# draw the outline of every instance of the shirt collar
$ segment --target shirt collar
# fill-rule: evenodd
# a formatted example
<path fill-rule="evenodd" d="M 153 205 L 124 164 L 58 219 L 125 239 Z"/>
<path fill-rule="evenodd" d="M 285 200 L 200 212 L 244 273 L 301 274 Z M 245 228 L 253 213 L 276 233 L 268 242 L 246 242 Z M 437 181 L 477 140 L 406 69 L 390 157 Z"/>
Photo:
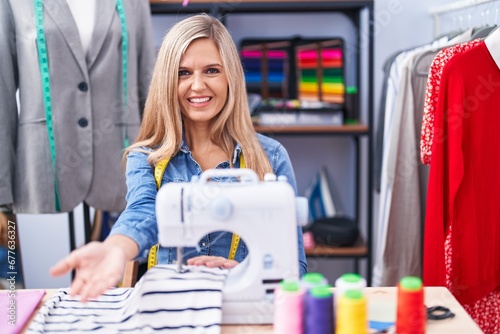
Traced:
<path fill-rule="evenodd" d="M 184 138 L 185 137 L 183 137 L 180 148 L 180 151 L 184 153 L 189 153 L 190 151 L 188 146 Z"/>
<path fill-rule="evenodd" d="M 486 36 L 485 43 L 487 48 L 489 52 L 496 64 L 499 69 L 500 69 L 500 28 L 496 28 L 487 38 Z"/>
<path fill-rule="evenodd" d="M 235 165 L 242 151 L 241 146 L 238 144 L 236 144 L 233 154 L 232 164 Z M 190 150 L 184 137 L 184 134 L 181 142 L 180 151 L 186 154 L 190 153 Z"/>
<path fill-rule="evenodd" d="M 232 160 L 233 165 L 235 165 L 238 158 L 241 154 L 242 150 L 240 145 L 238 144 L 236 144 L 233 155 L 233 162 Z"/>

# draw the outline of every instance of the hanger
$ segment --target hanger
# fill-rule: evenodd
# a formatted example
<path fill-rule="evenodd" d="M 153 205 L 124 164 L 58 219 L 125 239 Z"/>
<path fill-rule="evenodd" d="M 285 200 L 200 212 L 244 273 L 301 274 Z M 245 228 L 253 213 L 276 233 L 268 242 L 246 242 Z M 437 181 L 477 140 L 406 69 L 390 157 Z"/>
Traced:
<path fill-rule="evenodd" d="M 463 33 L 464 33 L 464 30 L 462 29 L 456 29 L 454 30 L 449 32 L 437 38 L 438 39 L 443 38 L 441 37 L 446 37 L 450 40 L 458 36 Z"/>
<path fill-rule="evenodd" d="M 472 40 L 479 38 L 483 39 L 487 37 L 491 32 L 497 28 L 496 24 L 492 26 L 487 26 L 474 29 L 474 31 L 471 37 L 471 41 Z"/>
<path fill-rule="evenodd" d="M 421 76 L 428 77 L 428 71 L 421 71 L 419 66 L 423 60 L 432 55 L 434 58 L 437 53 L 444 48 L 440 48 L 438 49 L 428 50 L 417 56 L 414 63 L 412 71 L 413 75 L 418 77 Z M 472 40 L 479 38 L 483 39 L 489 35 L 498 27 L 495 25 L 493 26 L 486 26 L 474 29 L 472 34 L 471 39 Z M 450 40 L 464 32 L 462 29 L 458 29 L 442 36 L 443 37 L 449 36 L 449 40 Z"/>
<path fill-rule="evenodd" d="M 438 48 L 436 49 L 428 50 L 423 52 L 417 56 L 413 65 L 412 72 L 414 76 L 419 77 L 426 77 L 429 75 L 429 71 L 428 67 L 426 71 L 421 71 L 419 66 L 421 62 L 422 61 L 431 55 L 433 60 L 434 58 L 438 52 L 442 50 L 444 48 Z"/>
<path fill-rule="evenodd" d="M 421 61 L 430 56 L 434 58 L 437 53 L 443 49 L 441 48 L 434 49 L 425 51 L 416 57 L 412 70 L 413 75 L 419 77 L 419 76 L 428 77 L 428 71 L 420 71 L 419 69 Z M 449 41 L 456 37 L 464 33 L 466 30 L 458 28 L 438 36 L 435 40 L 438 40 L 446 37 Z"/>

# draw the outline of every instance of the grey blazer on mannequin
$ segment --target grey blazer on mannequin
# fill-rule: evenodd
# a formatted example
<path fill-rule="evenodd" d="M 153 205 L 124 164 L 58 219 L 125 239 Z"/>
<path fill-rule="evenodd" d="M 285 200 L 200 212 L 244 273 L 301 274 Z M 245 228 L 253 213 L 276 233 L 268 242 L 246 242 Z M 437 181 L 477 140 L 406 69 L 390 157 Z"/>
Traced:
<path fill-rule="evenodd" d="M 124 112 L 122 81 L 121 28 L 114 0 L 97 0 L 95 25 L 89 52 L 85 54 L 80 43 L 78 30 L 65 0 L 44 0 L 44 23 L 49 61 L 55 142 L 57 175 L 62 213 L 69 211 L 83 201 L 93 207 L 109 211 L 120 211 L 124 209 L 126 188 L 122 160 L 126 124 L 131 143 L 135 138 L 140 124 L 140 116 L 146 96 L 155 56 L 150 9 L 148 0 L 124 0 L 127 23 L 129 45 L 128 52 L 128 114 Z M 45 112 L 42 100 L 42 92 L 35 26 L 34 0 L 1 0 L 0 8 L 0 204 L 13 204 L 15 213 L 55 213 L 54 178 Z M 19 94 L 16 101 L 16 90 Z"/>

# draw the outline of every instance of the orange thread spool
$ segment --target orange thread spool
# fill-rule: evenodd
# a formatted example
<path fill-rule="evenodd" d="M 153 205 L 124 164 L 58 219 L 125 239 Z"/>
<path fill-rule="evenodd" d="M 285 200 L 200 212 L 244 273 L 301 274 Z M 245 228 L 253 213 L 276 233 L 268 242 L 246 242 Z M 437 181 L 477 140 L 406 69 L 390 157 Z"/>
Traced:
<path fill-rule="evenodd" d="M 410 276 L 406 277 L 402 278 L 398 286 L 396 329 L 396 334 L 424 334 L 426 330 L 426 325 L 427 315 L 426 308 L 424 304 L 424 292 L 421 278 Z"/>

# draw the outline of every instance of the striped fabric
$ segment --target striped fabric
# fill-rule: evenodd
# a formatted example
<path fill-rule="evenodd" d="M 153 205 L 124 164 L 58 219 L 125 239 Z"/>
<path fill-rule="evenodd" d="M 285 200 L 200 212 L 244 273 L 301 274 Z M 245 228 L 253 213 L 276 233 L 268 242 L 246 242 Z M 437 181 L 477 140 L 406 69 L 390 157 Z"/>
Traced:
<path fill-rule="evenodd" d="M 185 272 L 179 274 L 176 270 L 176 265 L 159 265 L 147 271 L 134 288 L 118 288 L 112 289 L 94 301 L 83 303 L 68 294 L 68 289 L 61 289 L 45 303 L 32 322 L 27 333 L 60 333 L 73 332 L 84 333 L 88 332 L 99 333 L 157 333 L 166 332 L 170 333 L 197 334 L 203 333 L 212 334 L 221 333 L 222 307 L 222 291 L 228 271 L 225 269 L 187 266 Z"/>

